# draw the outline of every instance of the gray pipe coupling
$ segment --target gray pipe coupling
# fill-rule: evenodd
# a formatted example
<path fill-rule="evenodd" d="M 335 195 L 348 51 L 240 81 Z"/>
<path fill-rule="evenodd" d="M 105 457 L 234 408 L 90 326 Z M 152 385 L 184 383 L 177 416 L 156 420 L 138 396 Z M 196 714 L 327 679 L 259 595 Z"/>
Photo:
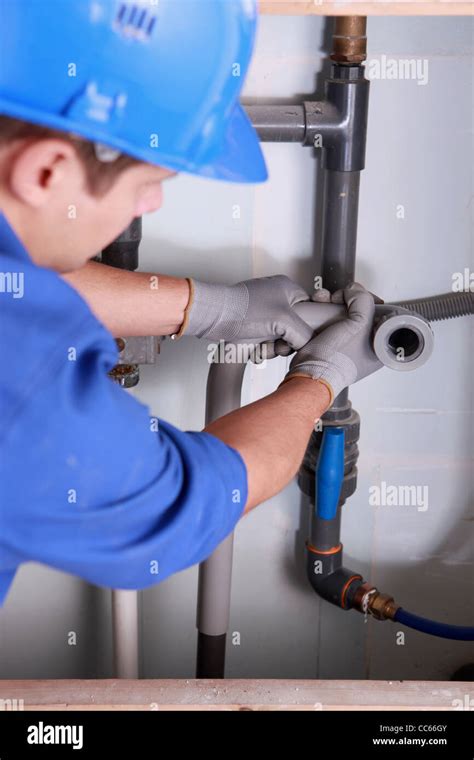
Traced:
<path fill-rule="evenodd" d="M 375 308 L 373 339 L 374 352 L 382 363 L 389 368 L 399 371 L 410 371 L 418 368 L 427 362 L 432 353 L 434 345 L 434 337 L 429 322 L 419 314 L 394 304 L 378 304 Z M 320 332 L 331 324 L 346 317 L 347 313 L 345 305 L 308 302 L 297 303 L 294 308 L 298 315 L 308 323 L 316 332 Z"/>
<path fill-rule="evenodd" d="M 374 321 L 373 346 L 375 354 L 386 367 L 400 371 L 411 371 L 424 365 L 431 356 L 434 346 L 434 335 L 429 323 L 424 317 L 399 307 L 387 305 L 379 309 Z M 383 309 L 387 309 L 386 313 L 382 316 Z"/>

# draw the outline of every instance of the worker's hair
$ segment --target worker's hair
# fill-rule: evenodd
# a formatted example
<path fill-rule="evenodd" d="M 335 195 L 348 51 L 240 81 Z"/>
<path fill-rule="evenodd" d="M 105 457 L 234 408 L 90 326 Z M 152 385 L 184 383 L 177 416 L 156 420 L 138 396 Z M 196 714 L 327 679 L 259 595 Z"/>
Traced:
<path fill-rule="evenodd" d="M 88 186 L 91 193 L 98 196 L 104 194 L 110 189 L 121 172 L 141 162 L 127 155 L 122 155 L 112 162 L 108 163 L 99 161 L 96 155 L 94 144 L 78 136 L 4 116 L 0 114 L 0 146 L 19 140 L 30 138 L 42 139 L 53 138 L 59 138 L 73 145 L 85 168 Z"/>

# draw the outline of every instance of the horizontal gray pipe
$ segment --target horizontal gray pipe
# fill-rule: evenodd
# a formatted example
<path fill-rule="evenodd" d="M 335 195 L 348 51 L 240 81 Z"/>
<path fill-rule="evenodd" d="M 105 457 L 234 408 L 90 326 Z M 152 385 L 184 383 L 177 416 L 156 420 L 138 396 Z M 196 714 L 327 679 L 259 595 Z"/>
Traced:
<path fill-rule="evenodd" d="M 296 142 L 302 144 L 306 135 L 306 115 L 304 106 L 295 104 L 279 105 L 245 105 L 247 114 L 258 134 L 261 141 L 268 142 Z"/>

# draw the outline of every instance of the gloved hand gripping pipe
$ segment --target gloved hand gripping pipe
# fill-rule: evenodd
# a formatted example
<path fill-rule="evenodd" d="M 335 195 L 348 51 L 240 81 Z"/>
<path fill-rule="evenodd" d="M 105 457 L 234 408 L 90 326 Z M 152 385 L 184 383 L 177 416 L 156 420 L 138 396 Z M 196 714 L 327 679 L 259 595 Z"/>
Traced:
<path fill-rule="evenodd" d="M 429 322 L 474 314 L 474 292 L 451 293 L 408 301 L 379 304 L 375 306 L 374 326 L 372 339 L 374 351 L 381 362 L 387 367 L 400 371 L 411 371 L 425 364 L 431 355 L 434 347 L 434 338 Z M 315 303 L 307 301 L 296 304 L 294 308 L 297 314 L 318 332 L 324 329 L 333 322 L 345 318 L 347 312 L 344 305 L 331 303 Z"/>

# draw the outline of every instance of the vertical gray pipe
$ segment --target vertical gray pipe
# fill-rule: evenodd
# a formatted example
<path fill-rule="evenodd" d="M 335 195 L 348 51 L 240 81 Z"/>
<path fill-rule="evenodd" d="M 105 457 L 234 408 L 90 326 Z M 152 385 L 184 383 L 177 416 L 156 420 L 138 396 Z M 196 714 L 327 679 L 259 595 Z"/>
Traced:
<path fill-rule="evenodd" d="M 360 171 L 343 171 L 325 170 L 325 213 L 323 239 L 323 267 L 322 272 L 323 286 L 333 292 L 346 286 L 355 277 L 355 266 L 359 197 Z"/>
<path fill-rule="evenodd" d="M 138 595 L 136 591 L 122 590 L 113 590 L 112 595 L 112 613 L 114 656 L 114 670 L 116 678 L 135 679 L 139 678 L 139 653 L 138 630 Z"/>
<path fill-rule="evenodd" d="M 201 563 L 199 570 L 197 611 L 198 646 L 196 674 L 197 678 L 224 678 L 226 636 L 229 625 L 232 569 L 233 557 L 233 533 L 222 542 L 208 559 Z M 235 364 L 216 363 L 211 366 L 208 378 L 206 409 L 206 425 L 241 406 L 241 390 L 246 364 Z"/>
<path fill-rule="evenodd" d="M 323 286 L 333 292 L 346 286 L 350 282 L 354 280 L 356 255 L 359 197 L 360 177 L 360 171 L 347 171 L 325 170 L 324 193 L 324 225 L 322 255 L 322 272 Z M 348 398 L 348 389 L 344 389 L 334 401 L 332 411 L 347 408 Z"/>
<path fill-rule="evenodd" d="M 137 591 L 119 590 L 112 590 L 112 613 L 114 664 L 114 673 L 116 678 L 130 678 L 137 679 L 139 675 L 138 611 L 138 595 Z M 103 264 L 130 271 L 137 270 L 139 263 L 139 248 L 142 237 L 142 218 L 136 218 L 124 232 L 112 243 L 103 250 L 100 259 Z M 134 385 L 139 381 L 138 367 L 131 366 L 128 375 Z"/>
<path fill-rule="evenodd" d="M 355 279 L 360 174 L 365 165 L 369 96 L 369 82 L 365 79 L 363 66 L 351 64 L 349 65 L 334 65 L 326 90 L 327 96 L 347 117 L 346 138 L 342 145 L 336 144 L 325 153 L 325 167 L 324 220 L 322 250 L 322 285 L 332 292 L 344 288 Z M 354 454 L 355 440 L 348 445 L 346 437 L 345 456 L 345 465 L 347 477 L 352 473 L 351 479 L 347 481 L 347 488 L 341 492 L 337 519 L 334 523 L 331 539 L 337 544 L 340 530 L 341 508 L 347 498 L 356 488 L 356 472 Z M 355 418 L 349 399 L 348 388 L 344 388 L 323 417 L 324 424 L 343 425 L 352 419 L 353 425 Z M 316 513 L 312 510 L 312 540 L 316 546 L 322 536 Z M 319 453 L 319 443 L 313 436 L 307 450 L 317 457 Z M 363 22 L 361 31 L 366 28 Z"/>
<path fill-rule="evenodd" d="M 226 636 L 229 625 L 233 547 L 233 534 L 221 544 L 207 560 L 201 563 L 199 571 L 197 617 L 198 643 L 196 678 L 224 678 Z M 332 291 L 344 286 L 354 278 L 360 172 L 326 170 L 325 183 L 325 215 L 323 239 L 323 285 Z M 240 407 L 242 385 L 246 364 L 212 364 L 209 374 L 207 389 L 206 424 Z M 346 388 L 333 403 L 332 413 L 340 409 L 346 411 L 348 393 Z"/>

